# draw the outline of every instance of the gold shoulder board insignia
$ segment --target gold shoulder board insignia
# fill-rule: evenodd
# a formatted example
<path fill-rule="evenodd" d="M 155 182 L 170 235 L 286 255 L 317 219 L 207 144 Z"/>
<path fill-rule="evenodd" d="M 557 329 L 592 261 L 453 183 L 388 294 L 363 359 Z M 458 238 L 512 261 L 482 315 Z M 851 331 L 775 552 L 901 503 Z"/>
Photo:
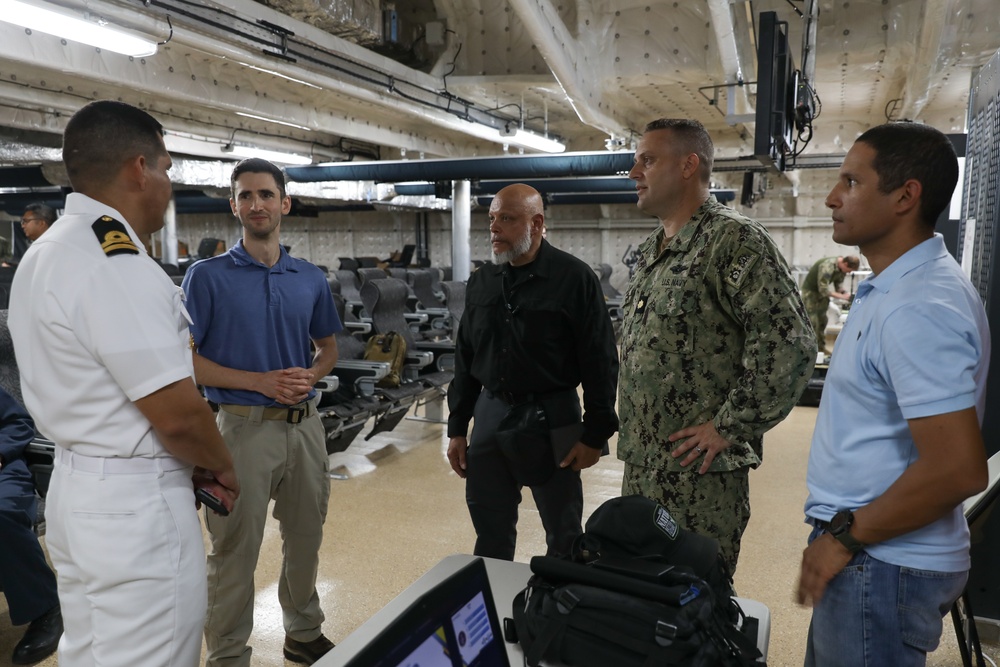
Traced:
<path fill-rule="evenodd" d="M 104 215 L 95 221 L 92 227 L 103 250 L 108 257 L 120 254 L 139 254 L 139 250 L 129 235 L 123 223 L 109 216 Z"/>

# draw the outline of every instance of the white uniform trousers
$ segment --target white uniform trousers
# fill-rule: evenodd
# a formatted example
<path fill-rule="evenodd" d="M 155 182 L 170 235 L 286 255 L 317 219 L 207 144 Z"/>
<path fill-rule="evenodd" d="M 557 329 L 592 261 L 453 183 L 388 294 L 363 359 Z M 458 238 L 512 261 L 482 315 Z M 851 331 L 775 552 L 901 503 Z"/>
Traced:
<path fill-rule="evenodd" d="M 193 667 L 199 663 L 206 599 L 205 551 L 193 493 L 190 467 L 173 458 L 151 459 L 84 458 L 58 447 L 46 508 L 47 529 L 46 542 L 56 572 L 65 630 L 59 645 L 59 667 Z"/>

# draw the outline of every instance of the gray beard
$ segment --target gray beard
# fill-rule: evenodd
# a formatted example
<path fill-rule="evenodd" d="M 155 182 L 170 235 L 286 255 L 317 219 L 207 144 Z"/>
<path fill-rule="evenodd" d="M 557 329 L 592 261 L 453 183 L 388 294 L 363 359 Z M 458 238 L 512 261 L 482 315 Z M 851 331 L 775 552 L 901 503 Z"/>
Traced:
<path fill-rule="evenodd" d="M 531 227 L 528 225 L 525 235 L 514 244 L 513 248 L 507 251 L 499 253 L 492 253 L 492 262 L 497 265 L 508 263 L 529 252 L 531 248 Z"/>

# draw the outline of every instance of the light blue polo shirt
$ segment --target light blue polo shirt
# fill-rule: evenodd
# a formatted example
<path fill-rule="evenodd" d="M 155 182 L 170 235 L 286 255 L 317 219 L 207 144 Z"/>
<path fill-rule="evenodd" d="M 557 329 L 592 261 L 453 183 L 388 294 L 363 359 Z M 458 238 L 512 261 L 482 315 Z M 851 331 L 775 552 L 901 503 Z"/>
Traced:
<path fill-rule="evenodd" d="M 314 359 L 309 340 L 329 337 L 342 329 L 326 276 L 318 267 L 304 260 L 293 258 L 282 248 L 279 260 L 273 267 L 268 267 L 250 257 L 241 240 L 224 254 L 197 262 L 187 269 L 183 283 L 187 308 L 193 322 L 190 328 L 194 343 L 201 355 L 223 366 L 258 372 L 294 367 L 310 368 Z M 258 392 L 206 387 L 206 397 L 218 403 L 271 406 L 280 404 Z"/>
<path fill-rule="evenodd" d="M 842 332 L 838 337 L 826 379 L 811 447 L 807 478 L 809 494 L 805 507 L 806 516 L 827 521 L 839 510 L 861 508 L 880 496 L 918 456 L 906 419 L 945 414 L 975 406 L 982 423 L 990 349 L 988 324 L 981 298 L 945 247 L 942 237 L 937 233 L 896 260 L 879 274 L 861 282 Z M 929 526 L 865 548 L 873 557 L 895 565 L 945 572 L 957 572 L 969 569 L 969 533 L 961 506 Z"/>

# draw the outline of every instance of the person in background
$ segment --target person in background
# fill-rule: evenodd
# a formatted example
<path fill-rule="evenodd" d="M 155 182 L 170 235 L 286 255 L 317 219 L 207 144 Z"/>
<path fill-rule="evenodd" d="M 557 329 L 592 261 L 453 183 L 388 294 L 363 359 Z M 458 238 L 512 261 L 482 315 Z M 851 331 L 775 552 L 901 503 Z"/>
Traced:
<path fill-rule="evenodd" d="M 196 511 L 195 486 L 208 488 L 230 509 L 240 490 L 230 455 L 195 384 L 182 295 L 156 262 L 141 249 L 141 238 L 160 229 L 173 191 L 168 173 L 171 164 L 160 123 L 144 111 L 124 103 L 101 100 L 83 106 L 68 120 L 63 137 L 63 158 L 74 192 L 68 195 L 64 216 L 25 253 L 12 282 L 9 321 L 24 401 L 39 430 L 56 443 L 54 467 L 46 502 L 46 542 L 56 573 L 64 626 L 58 657 L 60 667 L 104 665 L 194 665 L 199 660 L 206 603 L 205 560 L 201 526 Z"/>
<path fill-rule="evenodd" d="M 56 220 L 56 211 L 51 207 L 41 203 L 32 203 L 27 205 L 20 221 L 22 231 L 29 243 L 36 241 Z M 19 238 L 14 244 L 10 260 L 0 263 L 4 267 L 13 267 L 17 265 L 23 252 L 23 243 Z"/>
<path fill-rule="evenodd" d="M 290 256 L 280 242 L 281 220 L 291 207 L 282 171 L 266 160 L 250 158 L 237 164 L 231 175 L 231 209 L 244 229 L 242 239 L 225 253 L 193 264 L 186 272 L 183 285 L 192 319 L 191 333 L 196 375 L 208 398 L 219 406 L 218 425 L 231 451 L 243 490 L 239 505 L 227 518 L 205 513 L 212 546 L 208 559 L 209 606 L 206 623 L 207 666 L 250 666 L 252 650 L 247 644 L 253 627 L 254 578 L 270 500 L 274 500 L 274 516 L 280 523 L 284 556 L 277 590 L 285 627 L 284 657 L 297 663 L 312 664 L 335 646 L 322 632 L 323 614 L 316 586 L 320 549 L 330 493 L 325 431 L 316 409 L 315 384 L 331 371 L 337 360 L 336 333 L 342 329 L 325 274 L 316 266 Z"/>
<path fill-rule="evenodd" d="M 568 554 L 575 538 L 582 533 L 583 498 L 580 471 L 596 464 L 619 425 L 614 406 L 618 359 L 611 323 L 598 279 L 590 266 L 543 240 L 544 216 L 541 194 L 525 184 L 513 184 L 500 190 L 490 204 L 489 215 L 493 261 L 470 276 L 456 348 L 455 376 L 449 386 L 448 458 L 453 470 L 466 481 L 466 501 L 477 537 L 474 554 L 512 561 L 515 553 L 518 509 L 525 478 L 517 470 L 551 464 L 553 473 L 530 487 L 545 530 L 548 555 Z M 547 433 L 534 452 L 540 456 L 537 465 L 531 452 L 505 454 L 498 442 L 497 431 L 507 413 L 527 406 L 543 412 Z M 583 417 L 576 388 L 583 386 Z M 470 441 L 467 428 L 474 417 L 475 423 Z"/>
<path fill-rule="evenodd" d="M 56 211 L 51 207 L 41 203 L 32 203 L 27 206 L 21 218 L 21 226 L 24 233 L 30 242 L 38 240 L 56 221 Z"/>
<path fill-rule="evenodd" d="M 30 624 L 13 651 L 11 662 L 16 665 L 35 664 L 55 652 L 63 629 L 55 576 L 49 566 L 33 529 L 36 516 L 37 503 L 33 481 L 24 457 L 26 447 L 35 435 L 34 424 L 27 412 L 5 391 L 0 388 L 0 540 L 4 541 L 0 553 L 0 578 L 12 625 Z"/>
<path fill-rule="evenodd" d="M 842 291 L 845 275 L 860 268 L 860 259 L 856 256 L 847 256 L 829 257 L 821 259 L 813 264 L 802 285 L 802 299 L 817 339 L 818 351 L 826 355 L 831 352 L 826 346 L 825 332 L 828 321 L 828 311 L 831 298 L 847 301 L 851 296 L 849 292 Z"/>
<path fill-rule="evenodd" d="M 834 242 L 859 246 L 874 272 L 860 284 L 828 371 L 812 440 L 807 473 L 806 521 L 814 527 L 801 563 L 797 600 L 813 607 L 806 652 L 805 666 L 891 665 L 905 667 L 925 665 L 927 653 L 938 646 L 943 618 L 965 587 L 970 566 L 968 525 L 963 513 L 962 501 L 987 487 L 987 459 L 981 431 L 990 354 L 990 332 L 981 298 L 934 229 L 937 217 L 949 203 L 958 178 L 958 162 L 950 141 L 938 130 L 914 123 L 891 123 L 863 132 L 849 151 L 825 204 L 832 210 Z"/>
<path fill-rule="evenodd" d="M 639 210 L 659 218 L 660 224 L 639 248 L 635 271 L 624 294 L 618 407 L 621 421 L 617 456 L 625 462 L 622 495 L 640 494 L 661 503 L 683 528 L 716 538 L 731 573 L 736 567 L 742 535 L 749 519 L 749 470 L 761 464 L 763 434 L 787 416 L 804 389 L 816 361 L 815 340 L 796 285 L 786 263 L 767 231 L 758 223 L 718 203 L 708 191 L 714 150 L 709 134 L 697 120 L 663 119 L 649 123 L 639 142 L 629 177 L 636 181 Z"/>

